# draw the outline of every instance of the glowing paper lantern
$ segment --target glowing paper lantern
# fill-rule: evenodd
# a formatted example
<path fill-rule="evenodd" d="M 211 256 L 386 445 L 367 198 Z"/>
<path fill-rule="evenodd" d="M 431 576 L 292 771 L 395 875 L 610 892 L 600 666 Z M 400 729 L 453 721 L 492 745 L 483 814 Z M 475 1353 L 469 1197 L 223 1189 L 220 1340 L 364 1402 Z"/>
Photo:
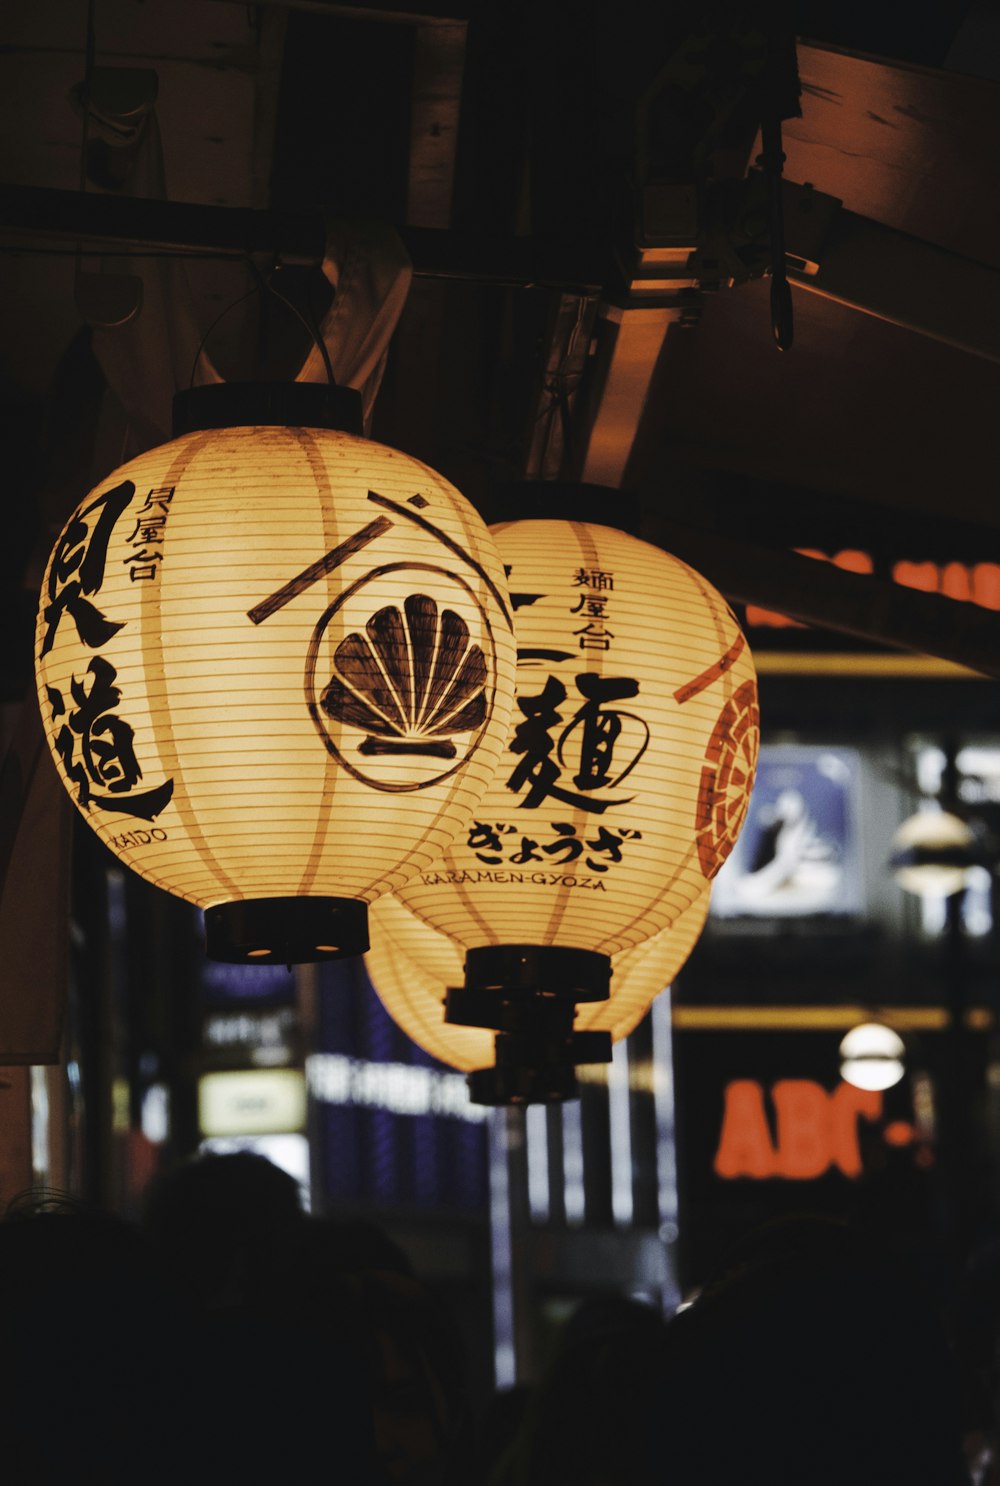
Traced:
<path fill-rule="evenodd" d="M 464 1072 L 490 1065 L 493 1060 L 493 1033 L 486 1029 L 445 1023 L 445 1000 L 448 987 L 462 984 L 464 953 L 458 944 L 413 915 L 393 894 L 385 894 L 370 906 L 371 943 L 364 962 L 374 989 L 397 1025 L 425 1051 Z"/>
<path fill-rule="evenodd" d="M 759 723 L 755 671 L 743 633 L 723 597 L 683 561 L 612 528 L 576 522 L 531 520 L 492 527 L 509 576 L 518 649 L 517 693 L 510 734 L 497 774 L 467 832 L 434 867 L 412 878 L 399 895 L 416 914 L 467 947 L 501 944 L 555 944 L 610 954 L 637 944 L 671 923 L 699 897 L 730 851 L 745 817 L 757 758 Z"/>
<path fill-rule="evenodd" d="M 574 1064 L 611 1056 L 609 1036 L 575 1023 L 574 1003 L 607 999 L 612 955 L 634 947 L 674 923 L 699 897 L 733 848 L 745 816 L 760 742 L 756 677 L 746 640 L 722 595 L 682 561 L 617 529 L 578 520 L 531 519 L 492 527 L 510 582 L 517 640 L 517 698 L 504 757 L 464 839 L 398 891 L 401 902 L 466 949 L 464 986 L 449 988 L 448 1021 L 496 1030 L 495 1065 L 488 1076 L 472 1076 L 473 1097 L 486 1103 L 566 1098 L 575 1093 Z"/>
<path fill-rule="evenodd" d="M 601 1000 L 607 995 L 610 956 L 640 943 L 674 923 L 696 902 L 731 850 L 746 814 L 759 748 L 759 718 L 755 672 L 745 637 L 723 597 L 693 569 L 664 551 L 608 526 L 579 521 L 532 519 L 492 527 L 509 578 L 518 650 L 517 695 L 509 738 L 498 771 L 464 838 L 398 891 L 407 907 L 467 949 L 465 986 L 449 996 L 449 1018 L 457 1022 L 507 1028 L 515 1005 L 525 1013 L 525 1037 L 537 1041 L 538 1019 L 545 1024 L 542 1053 L 553 1070 L 553 1097 L 560 1097 L 553 1058 L 568 1024 L 553 1002 Z"/>
<path fill-rule="evenodd" d="M 372 985 L 395 1022 L 425 1051 L 466 1073 L 488 1068 L 494 1063 L 494 1032 L 485 1028 L 458 1025 L 445 1020 L 446 988 L 462 983 L 464 957 L 460 946 L 412 914 L 394 895 L 384 895 L 370 909 L 372 940 L 365 962 Z M 709 907 L 710 889 L 706 888 L 699 899 L 680 915 L 676 923 L 635 948 L 613 956 L 610 998 L 578 1007 L 575 1025 L 579 1031 L 607 1031 L 618 1042 L 634 1030 L 656 996 L 671 983 L 689 956 L 702 931 Z"/>
<path fill-rule="evenodd" d="M 581 1030 L 611 1032 L 613 1041 L 620 1041 L 634 1030 L 658 994 L 670 985 L 687 961 L 704 928 L 710 904 L 711 889 L 708 885 L 699 898 L 680 914 L 673 924 L 636 947 L 613 956 L 611 990 L 608 1001 L 588 1004 L 578 1009 L 577 1024 Z"/>
<path fill-rule="evenodd" d="M 117 469 L 82 502 L 56 544 L 45 578 L 37 629 L 37 677 L 43 719 L 59 773 L 86 820 L 117 857 L 147 880 L 205 909 L 209 954 L 216 958 L 291 961 L 357 953 L 367 946 L 365 902 L 427 867 L 468 824 L 507 738 L 515 654 L 506 586 L 493 540 L 478 514 L 452 485 L 416 459 L 361 438 L 356 393 L 300 384 L 290 407 L 269 388 L 211 387 L 179 398 L 183 435 Z M 357 432 L 330 427 L 331 405 Z"/>

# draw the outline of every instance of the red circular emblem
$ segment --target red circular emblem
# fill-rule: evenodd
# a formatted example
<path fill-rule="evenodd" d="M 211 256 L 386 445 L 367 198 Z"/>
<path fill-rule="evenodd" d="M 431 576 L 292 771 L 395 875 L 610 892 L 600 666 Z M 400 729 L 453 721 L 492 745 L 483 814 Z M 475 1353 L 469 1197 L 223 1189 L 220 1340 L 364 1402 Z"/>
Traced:
<path fill-rule="evenodd" d="M 746 680 L 733 694 L 724 705 L 707 744 L 697 800 L 695 825 L 699 864 L 707 881 L 714 877 L 734 846 L 747 812 L 759 746 L 759 710 L 755 680 Z"/>

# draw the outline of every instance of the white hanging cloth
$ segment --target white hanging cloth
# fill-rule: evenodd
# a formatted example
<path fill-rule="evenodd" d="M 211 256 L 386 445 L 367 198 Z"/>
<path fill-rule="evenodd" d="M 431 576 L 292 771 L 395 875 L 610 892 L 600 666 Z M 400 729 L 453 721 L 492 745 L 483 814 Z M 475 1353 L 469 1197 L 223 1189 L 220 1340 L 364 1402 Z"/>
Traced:
<path fill-rule="evenodd" d="M 198 325 L 182 258 L 163 257 L 113 259 L 114 267 L 126 270 L 143 281 L 143 303 L 138 315 L 126 324 L 93 329 L 93 349 L 111 389 L 125 411 L 134 432 L 128 450 L 132 454 L 171 437 L 171 406 L 174 393 L 190 385 L 193 365 L 195 386 L 224 380 L 211 360 L 210 345 L 199 351 L 207 326 Z M 367 429 L 385 368 L 389 345 L 406 301 L 412 277 L 412 264 L 395 228 L 381 224 L 329 222 L 322 271 L 333 290 L 333 300 L 318 326 L 338 384 L 361 391 L 364 423 Z M 155 112 L 150 111 L 129 181 L 131 195 L 166 200 L 163 154 Z M 327 380 L 320 348 L 313 345 L 293 380 L 304 382 Z"/>

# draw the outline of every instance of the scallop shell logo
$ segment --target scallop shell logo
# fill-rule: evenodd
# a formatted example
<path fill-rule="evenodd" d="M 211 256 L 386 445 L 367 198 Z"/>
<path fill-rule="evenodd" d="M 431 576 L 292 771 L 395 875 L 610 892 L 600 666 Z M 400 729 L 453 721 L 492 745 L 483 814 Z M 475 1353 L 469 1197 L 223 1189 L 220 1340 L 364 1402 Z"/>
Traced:
<path fill-rule="evenodd" d="M 427 787 L 454 772 L 473 753 L 492 711 L 494 664 L 492 638 L 485 612 L 469 586 L 458 575 L 435 572 L 438 589 L 442 578 L 458 589 L 451 604 L 424 592 L 409 593 L 403 601 L 384 604 L 360 623 L 341 606 L 366 586 L 366 579 L 328 609 L 317 629 L 311 650 L 307 689 L 310 710 L 329 751 L 359 779 L 379 789 L 409 790 Z M 470 631 L 470 624 L 458 608 L 469 610 L 470 599 L 479 622 L 479 635 L 486 641 L 488 654 Z M 319 654 L 335 637 L 330 623 L 339 612 L 340 636 L 324 669 Z M 413 779 L 402 779 L 400 766 L 409 764 Z M 376 581 L 386 570 L 370 575 Z"/>

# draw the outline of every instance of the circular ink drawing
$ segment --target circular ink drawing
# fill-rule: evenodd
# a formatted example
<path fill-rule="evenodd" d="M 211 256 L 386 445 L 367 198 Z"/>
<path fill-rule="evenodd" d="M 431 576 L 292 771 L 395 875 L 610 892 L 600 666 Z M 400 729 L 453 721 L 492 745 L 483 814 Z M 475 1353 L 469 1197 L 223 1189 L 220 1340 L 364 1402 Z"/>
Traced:
<path fill-rule="evenodd" d="M 339 596 L 327 609 L 313 631 L 306 671 L 306 703 L 327 749 L 355 778 L 382 791 L 412 791 L 436 784 L 462 767 L 475 752 L 492 711 L 494 664 L 492 633 L 487 616 L 471 587 L 461 577 L 431 565 L 396 563 L 374 569 Z M 475 640 L 458 606 L 467 607 L 473 604 L 490 654 Z M 419 589 L 399 600 L 402 573 L 419 573 Z M 387 589 L 393 600 L 373 608 L 369 585 Z M 404 759 L 411 765 L 412 779 L 400 781 L 398 765 Z M 449 587 L 460 589 L 449 603 L 444 597 Z M 333 636 L 327 632 L 339 617 Z M 435 588 L 436 596 L 420 590 Z M 383 775 L 380 764 L 390 765 Z"/>
<path fill-rule="evenodd" d="M 706 747 L 696 810 L 696 834 L 699 864 L 706 880 L 714 877 L 734 846 L 747 812 L 759 745 L 759 712 L 756 683 L 747 679 L 724 704 Z"/>

